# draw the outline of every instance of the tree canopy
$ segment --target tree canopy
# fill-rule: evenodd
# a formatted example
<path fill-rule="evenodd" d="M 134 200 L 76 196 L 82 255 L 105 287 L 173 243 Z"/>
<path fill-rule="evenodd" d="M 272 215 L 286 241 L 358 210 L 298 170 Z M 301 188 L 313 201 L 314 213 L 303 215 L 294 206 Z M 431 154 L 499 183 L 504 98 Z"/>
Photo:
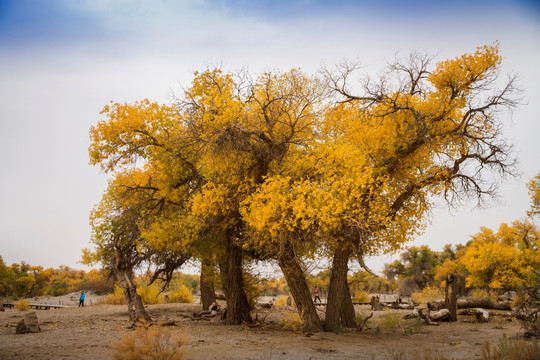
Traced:
<path fill-rule="evenodd" d="M 481 204 L 496 193 L 497 186 L 504 175 L 515 171 L 511 148 L 502 133 L 503 121 L 500 110 L 518 105 L 515 78 L 499 81 L 501 57 L 497 45 L 479 47 L 476 52 L 433 64 L 431 58 L 414 53 L 405 61 L 397 60 L 386 68 L 383 76 L 352 86 L 351 78 L 358 68 L 345 63 L 333 70 L 323 69 L 318 75 L 309 75 L 297 69 L 284 72 L 275 70 L 253 77 L 246 72 L 228 73 L 216 68 L 195 73 L 191 84 L 172 105 L 162 105 L 146 100 L 132 104 L 112 103 L 103 109 L 104 119 L 91 129 L 90 161 L 113 175 L 109 188 L 93 214 L 95 259 L 103 262 L 110 254 L 109 246 L 127 235 L 127 242 L 147 263 L 162 261 L 165 270 L 181 264 L 172 260 L 184 254 L 218 266 L 227 300 L 227 323 L 251 322 L 244 284 L 246 261 L 273 260 L 279 264 L 307 328 L 318 330 L 322 326 L 310 298 L 303 263 L 308 258 L 325 258 L 331 260 L 330 291 L 325 328 L 333 332 L 341 321 L 345 325 L 351 316 L 340 311 L 351 306 L 347 281 L 348 262 L 354 255 L 363 265 L 363 256 L 398 250 L 404 243 L 423 231 L 435 200 L 441 197 L 454 207 L 473 196 Z"/>

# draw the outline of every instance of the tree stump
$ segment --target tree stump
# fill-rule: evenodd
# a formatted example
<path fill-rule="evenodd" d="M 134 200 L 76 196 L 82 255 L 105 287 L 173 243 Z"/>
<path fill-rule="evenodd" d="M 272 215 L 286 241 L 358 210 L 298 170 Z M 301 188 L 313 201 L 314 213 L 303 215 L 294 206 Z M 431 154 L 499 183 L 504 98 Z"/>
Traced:
<path fill-rule="evenodd" d="M 25 314 L 24 318 L 20 320 L 16 327 L 16 333 L 19 334 L 33 333 L 37 333 L 41 331 L 39 326 L 36 312 L 30 312 L 26 314 Z"/>
<path fill-rule="evenodd" d="M 373 297 L 372 297 L 370 302 L 371 304 L 371 310 L 375 311 L 379 311 L 383 310 L 383 305 L 384 304 L 380 303 L 380 298 L 377 296 Z"/>

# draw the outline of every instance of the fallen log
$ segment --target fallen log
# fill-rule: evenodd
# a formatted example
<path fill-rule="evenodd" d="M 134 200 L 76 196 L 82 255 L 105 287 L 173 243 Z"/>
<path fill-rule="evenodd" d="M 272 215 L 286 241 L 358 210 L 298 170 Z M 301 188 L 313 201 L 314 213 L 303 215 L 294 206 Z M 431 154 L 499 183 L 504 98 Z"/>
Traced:
<path fill-rule="evenodd" d="M 199 318 L 209 318 L 214 317 L 220 314 L 221 314 L 221 306 L 216 302 L 215 302 L 210 306 L 209 310 L 204 310 L 197 312 L 193 312 L 193 317 L 194 319 Z"/>
<path fill-rule="evenodd" d="M 420 308 L 419 310 L 418 308 L 418 313 L 419 317 L 425 321 L 427 325 L 439 325 L 439 324 L 433 321 L 430 316 L 430 310 L 427 308 Z"/>
<path fill-rule="evenodd" d="M 442 309 L 438 311 L 431 312 L 429 308 L 422 308 L 418 309 L 414 309 L 412 313 L 402 317 L 405 319 L 417 318 L 418 317 L 422 319 L 429 325 L 439 325 L 435 322 L 440 321 L 444 321 L 448 319 L 451 315 L 449 309 Z"/>
<path fill-rule="evenodd" d="M 487 310 L 480 308 L 469 308 L 459 311 L 460 316 L 461 315 L 474 315 L 477 322 L 481 323 L 490 321 L 489 320 L 489 313 Z"/>
<path fill-rule="evenodd" d="M 480 298 L 478 299 L 459 299 L 457 302 L 457 307 L 461 309 L 472 308 L 479 308 L 495 310 L 512 310 L 510 302 L 494 302 L 487 298 Z M 444 301 L 438 301 L 440 302 L 429 303 L 431 310 L 436 310 L 443 309 L 445 305 Z"/>
<path fill-rule="evenodd" d="M 389 308 L 396 309 L 410 310 L 414 309 L 414 305 L 413 304 L 403 303 L 396 303 L 394 302 L 387 305 Z"/>

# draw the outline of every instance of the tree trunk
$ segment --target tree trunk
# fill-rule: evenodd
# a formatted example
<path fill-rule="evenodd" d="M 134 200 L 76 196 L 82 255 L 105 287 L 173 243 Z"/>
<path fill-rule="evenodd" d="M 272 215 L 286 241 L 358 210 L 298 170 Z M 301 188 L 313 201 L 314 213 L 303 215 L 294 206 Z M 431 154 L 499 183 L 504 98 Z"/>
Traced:
<path fill-rule="evenodd" d="M 348 299 L 352 307 L 352 302 L 349 295 L 344 296 L 348 289 L 347 282 L 348 262 L 351 252 L 351 250 L 347 247 L 339 247 L 335 252 L 334 256 L 327 300 L 326 316 L 324 325 L 325 331 L 332 332 L 339 331 L 341 322 L 342 311 L 341 313 L 342 304 Z M 347 317 L 343 319 L 345 323 L 354 323 L 354 317 L 350 320 L 350 310 L 342 313 Z M 345 311 L 348 304 L 345 304 Z"/>
<path fill-rule="evenodd" d="M 211 259 L 203 258 L 201 262 L 200 288 L 201 296 L 202 310 L 208 310 L 212 304 L 216 299 L 214 284 L 215 274 L 214 269 L 214 265 Z"/>
<path fill-rule="evenodd" d="M 356 321 L 356 315 L 354 307 L 351 296 L 350 289 L 347 282 L 343 285 L 344 290 L 340 308 L 341 326 L 348 328 L 353 328 L 357 326 Z"/>
<path fill-rule="evenodd" d="M 446 277 L 445 300 L 445 308 L 450 311 L 450 315 L 448 321 L 454 322 L 457 321 L 457 274 L 451 274 Z"/>
<path fill-rule="evenodd" d="M 304 330 L 317 332 L 323 330 L 322 324 L 316 310 L 303 270 L 298 262 L 292 245 L 290 242 L 286 242 L 278 257 L 278 262 L 280 267 L 283 272 L 288 285 L 297 308 L 297 310 L 304 322 Z"/>
<path fill-rule="evenodd" d="M 234 243 L 230 236 L 227 238 L 227 263 L 226 267 L 227 287 L 226 294 L 227 308 L 226 312 L 225 323 L 231 325 L 240 325 L 244 321 L 248 323 L 252 323 L 248 301 L 245 292 L 243 278 L 242 259 L 242 249 Z"/>
<path fill-rule="evenodd" d="M 222 289 L 224 295 L 225 297 L 225 301 L 228 297 L 228 272 L 227 257 L 225 256 L 223 257 L 218 257 L 218 261 L 220 277 Z"/>
<path fill-rule="evenodd" d="M 147 322 L 151 322 L 151 318 L 147 313 L 142 303 L 141 297 L 137 292 L 137 288 L 134 282 L 134 277 L 132 272 L 127 270 L 117 270 L 115 274 L 118 281 L 123 289 L 126 300 L 127 301 L 129 318 L 131 322 L 135 322 L 141 320 L 143 320 Z"/>

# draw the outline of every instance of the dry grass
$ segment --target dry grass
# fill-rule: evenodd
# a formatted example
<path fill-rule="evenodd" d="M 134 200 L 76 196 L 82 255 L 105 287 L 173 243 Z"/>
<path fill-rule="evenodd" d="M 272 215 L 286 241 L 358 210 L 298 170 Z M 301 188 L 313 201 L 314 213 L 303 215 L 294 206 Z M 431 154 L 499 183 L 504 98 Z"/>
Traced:
<path fill-rule="evenodd" d="M 185 351 L 183 347 L 187 342 L 185 338 L 166 328 L 156 326 L 152 327 L 142 327 L 138 328 L 131 334 L 124 336 L 121 340 L 112 343 L 113 348 L 112 353 L 113 359 L 118 360 L 182 360 L 185 356 Z"/>
<path fill-rule="evenodd" d="M 482 347 L 482 360 L 525 360 L 540 359 L 540 343 L 538 340 L 530 341 L 526 341 L 522 339 L 510 339 L 503 337 L 497 346 L 491 346 L 489 342 L 484 343 Z"/>

